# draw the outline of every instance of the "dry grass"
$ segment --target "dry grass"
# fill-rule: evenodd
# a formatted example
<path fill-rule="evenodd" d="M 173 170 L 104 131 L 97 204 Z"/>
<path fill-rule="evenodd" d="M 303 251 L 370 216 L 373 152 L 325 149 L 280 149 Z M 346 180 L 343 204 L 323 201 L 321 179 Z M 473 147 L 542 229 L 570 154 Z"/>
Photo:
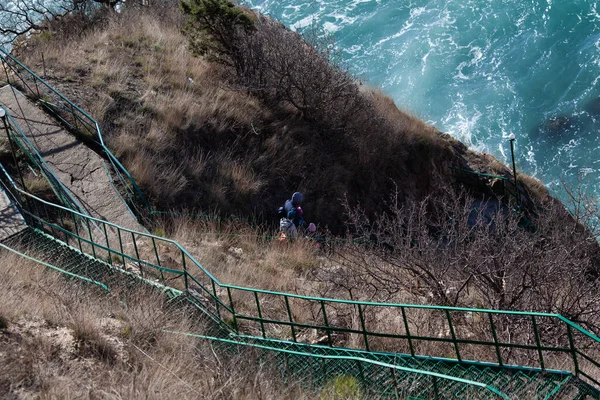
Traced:
<path fill-rule="evenodd" d="M 532 198 L 544 200 L 549 198 L 550 194 L 548 190 L 542 182 L 535 178 L 528 175 L 519 173 L 518 176 L 518 180 L 521 185 L 528 189 Z"/>
<path fill-rule="evenodd" d="M 46 59 L 48 80 L 69 95 L 74 87 L 78 88 L 75 100 L 100 121 L 109 145 L 121 159 L 156 207 L 213 210 L 223 215 L 263 215 L 267 220 L 294 190 L 304 191 L 308 201 L 305 210 L 310 219 L 339 230 L 344 223 L 339 200 L 346 193 L 373 212 L 382 208 L 378 198 L 388 193 L 391 182 L 396 182 L 403 188 L 407 198 L 424 194 L 435 184 L 435 176 L 451 155 L 451 147 L 434 128 L 398 109 L 390 98 L 376 90 L 364 89 L 361 95 L 371 99 L 373 118 L 387 120 L 386 130 L 362 128 L 364 122 L 356 121 L 356 132 L 341 134 L 325 131 L 303 120 L 298 113 L 283 105 L 267 105 L 242 87 L 234 87 L 225 68 L 192 56 L 187 47 L 187 40 L 180 32 L 182 17 L 177 10 L 167 9 L 159 14 L 134 10 L 107 18 L 80 33 L 77 42 L 57 34 L 43 40 L 33 39 L 17 53 L 29 65 L 39 72 L 42 52 Z"/>
<path fill-rule="evenodd" d="M 59 275 L 9 253 L 1 252 L 3 279 L 0 283 L 0 319 L 4 322 L 0 329 L 0 398 L 88 398 L 117 399 L 239 399 L 262 398 L 268 399 L 309 398 L 295 387 L 283 387 L 277 378 L 271 380 L 269 368 L 255 366 L 252 352 L 225 359 L 220 356 L 204 341 L 184 336 L 162 333 L 163 329 L 193 331 L 195 323 L 180 313 L 166 310 L 164 300 L 159 294 L 142 289 L 125 291 L 116 288 L 109 294 L 65 280 Z"/>
<path fill-rule="evenodd" d="M 156 223 L 159 229 L 184 247 L 220 281 L 229 284 L 279 291 L 309 293 L 313 292 L 310 282 L 305 282 L 305 278 L 314 268 L 328 261 L 319 252 L 313 241 L 299 240 L 292 242 L 281 242 L 272 236 L 274 232 L 265 229 L 255 228 L 244 222 L 221 221 L 214 216 L 196 218 L 184 217 L 166 218 Z"/>
<path fill-rule="evenodd" d="M 52 187 L 46 178 L 42 175 L 33 175 L 33 173 L 30 173 L 24 177 L 24 182 L 26 190 L 30 193 L 38 197 L 45 199 L 52 199 L 53 195 Z"/>

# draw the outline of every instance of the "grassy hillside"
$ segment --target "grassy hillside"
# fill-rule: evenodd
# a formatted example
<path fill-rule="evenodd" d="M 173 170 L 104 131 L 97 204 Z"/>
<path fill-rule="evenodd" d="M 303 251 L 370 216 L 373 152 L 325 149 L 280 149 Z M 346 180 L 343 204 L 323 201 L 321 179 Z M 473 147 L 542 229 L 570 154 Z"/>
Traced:
<path fill-rule="evenodd" d="M 294 190 L 305 193 L 305 211 L 309 220 L 338 229 L 345 221 L 341 200 L 346 194 L 352 205 L 360 204 L 371 214 L 385 209 L 382 200 L 397 187 L 402 201 L 422 198 L 444 183 L 453 182 L 451 166 L 491 173 L 509 175 L 509 170 L 491 157 L 471 152 L 462 145 L 411 115 L 399 110 L 389 97 L 356 81 L 351 84 L 362 107 L 345 118 L 342 125 L 333 125 L 326 115 L 337 115 L 334 110 L 309 118 L 288 103 L 262 95 L 239 81 L 229 68 L 192 55 L 182 32 L 183 17 L 175 7 L 157 10 L 132 10 L 102 18 L 79 29 L 64 30 L 55 27 L 29 41 L 15 52 L 38 73 L 42 74 L 42 54 L 45 60 L 46 79 L 87 110 L 100 122 L 109 145 L 122 160 L 156 208 L 212 211 L 224 215 L 258 216 L 269 219 Z M 269 29 L 294 46 L 302 42 L 300 37 L 261 17 L 262 29 Z M 540 184 L 536 190 L 546 193 Z"/>
<path fill-rule="evenodd" d="M 257 232 L 235 222 L 216 233 L 209 220 L 192 222 L 175 218 L 155 219 L 154 231 L 177 239 L 223 281 L 267 289 L 385 301 L 430 303 L 564 312 L 578 319 L 596 301 L 595 286 L 600 258 L 594 231 L 582 227 L 595 217 L 579 194 L 573 191 L 574 211 L 585 213 L 572 218 L 535 178 L 519 176 L 521 205 L 531 209 L 526 218 L 500 205 L 494 195 L 500 180 L 458 181 L 456 168 L 512 177 L 509 169 L 490 155 L 471 152 L 463 144 L 397 108 L 392 99 L 350 77 L 340 64 L 332 64 L 299 36 L 269 19 L 244 10 L 256 24 L 252 36 L 236 35 L 238 49 L 251 49 L 244 60 L 254 66 L 248 71 L 194 56 L 183 33 L 184 15 L 168 1 L 163 8 L 127 9 L 119 14 L 102 15 L 82 25 L 63 20 L 52 22 L 47 31 L 21 43 L 15 54 L 99 120 L 111 148 L 121 158 L 157 209 L 175 209 L 269 220 L 294 190 L 304 191 L 307 221 L 342 230 L 347 223 L 353 226 L 346 243 L 329 260 L 308 241 L 288 246 L 259 237 L 273 234 L 273 229 Z M 293 77 L 304 81 L 291 87 L 292 94 L 282 91 Z M 281 85 L 272 84 L 278 73 L 265 61 L 282 69 Z M 578 293 L 563 292 L 565 275 Z M 474 297 L 460 296 L 460 290 L 474 289 Z M 546 274 L 551 265 L 557 273 Z M 570 298 L 579 299 L 573 307 Z"/>
<path fill-rule="evenodd" d="M 187 316 L 168 308 L 162 295 L 143 287 L 137 289 L 113 287 L 110 294 L 66 280 L 59 274 L 7 252 L 1 252 L 3 278 L 0 283 L 0 397 L 4 399 L 71 399 L 302 399 L 319 397 L 313 394 L 304 393 L 292 384 L 283 385 L 275 371 L 269 370 L 269 366 L 257 367 L 256 355 L 250 350 L 237 356 L 222 358 L 206 341 L 162 332 L 163 329 L 197 332 L 200 327 Z"/>
<path fill-rule="evenodd" d="M 175 7 L 143 10 L 131 9 L 75 26 L 57 20 L 48 31 L 20 44 L 15 55 L 100 121 L 110 147 L 121 158 L 157 209 L 174 209 L 268 219 L 294 190 L 305 192 L 307 220 L 335 227 L 348 223 L 355 227 L 346 239 L 329 248 L 304 239 L 290 243 L 271 240 L 272 230 L 259 230 L 236 220 L 217 226 L 216 219 L 156 218 L 153 232 L 177 240 L 222 281 L 245 286 L 319 296 L 395 302 L 558 312 L 597 332 L 600 298 L 597 289 L 600 258 L 593 232 L 583 229 L 584 219 L 571 218 L 534 178 L 519 176 L 524 198 L 538 201 L 538 214 L 525 221 L 520 214 L 480 201 L 494 190 L 476 182 L 470 195 L 457 188 L 453 167 L 510 177 L 511 170 L 489 155 L 477 153 L 398 108 L 389 97 L 355 80 L 343 82 L 352 95 L 353 107 L 303 111 L 275 92 L 267 93 L 226 66 L 192 55 L 182 31 L 184 18 Z M 165 393 L 184 398 L 296 398 L 311 397 L 294 387 L 282 388 L 269 371 L 262 371 L 239 360 L 220 360 L 205 344 L 162 334 L 161 329 L 192 328 L 184 316 L 167 319 L 162 298 L 147 292 L 78 295 L 54 277 L 36 272 L 28 265 L 1 254 L 9 278 L 0 284 L 2 332 L 0 374 L 0 394 L 21 392 L 60 397 L 72 392 L 74 397 L 163 398 Z M 290 59 L 307 48 L 298 36 L 267 19 L 247 12 L 255 17 L 262 35 L 280 38 Z M 441 337 L 434 318 L 421 313 L 410 320 L 418 331 Z M 457 330 L 476 335 L 487 335 L 485 320 L 456 321 Z M 445 356 L 443 347 L 424 343 L 420 349 L 424 354 Z M 385 310 L 374 314 L 379 329 L 390 325 Z M 394 344 L 374 341 L 373 349 L 398 351 Z M 517 325 L 510 325 L 509 335 L 528 334 Z M 468 356 L 475 359 L 495 356 L 474 350 Z M 45 339 L 57 335 L 66 341 L 64 346 Z M 266 53 L 271 49 L 268 40 L 256 49 Z M 350 327 L 358 321 L 351 315 L 343 323 Z M 526 362 L 526 355 L 515 352 L 517 362 Z M 339 345 L 349 345 L 353 339 L 339 338 Z M 168 363 L 175 375 L 162 373 Z M 251 300 L 235 307 L 253 307 Z M 257 334 L 244 325 L 242 331 Z"/>

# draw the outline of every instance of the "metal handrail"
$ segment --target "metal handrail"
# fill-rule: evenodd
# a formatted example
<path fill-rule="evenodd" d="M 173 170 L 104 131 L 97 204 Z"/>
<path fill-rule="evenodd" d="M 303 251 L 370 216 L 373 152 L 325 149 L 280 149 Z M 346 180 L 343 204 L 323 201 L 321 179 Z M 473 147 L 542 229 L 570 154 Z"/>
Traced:
<path fill-rule="evenodd" d="M 7 128 L 10 128 L 14 134 L 16 133 L 19 137 L 19 141 L 14 141 L 25 154 L 33 164 L 37 166 L 44 175 L 53 189 L 59 199 L 65 203 L 65 205 L 73 207 L 81 213 L 88 215 L 86 210 L 77 199 L 74 198 L 72 194 L 58 178 L 39 153 L 36 148 L 29 139 L 23 132 L 12 116 L 6 108 L 0 105 L 0 109 L 4 110 L 5 116 L 7 123 Z M 11 140 L 10 132 L 7 132 L 8 140 Z M 13 134 L 12 140 L 15 139 Z M 24 146 L 21 141 L 24 141 Z"/>
<path fill-rule="evenodd" d="M 425 370 L 410 368 L 379 361 L 356 356 L 342 356 L 308 353 L 268 346 L 250 342 L 211 336 L 185 332 L 163 330 L 163 332 L 173 334 L 199 338 L 219 342 L 255 348 L 305 357 L 315 358 L 327 360 L 333 360 L 354 361 L 362 363 L 386 368 L 392 370 L 406 372 L 412 374 L 425 376 L 473 386 L 490 392 L 504 399 L 510 399 L 510 397 L 495 387 L 480 382 Z"/>
<path fill-rule="evenodd" d="M 0 47 L 0 57 L 6 70 L 6 65 L 16 74 L 20 77 L 22 82 L 29 90 L 32 94 L 36 95 L 42 104 L 70 127 L 82 135 L 91 139 L 100 147 L 112 166 L 112 168 L 123 187 L 131 185 L 133 189 L 131 194 L 132 198 L 132 203 L 136 201 L 135 196 L 140 201 L 147 211 L 150 211 L 150 205 L 143 193 L 129 172 L 106 146 L 99 124 L 96 120 L 46 82 L 9 53 Z M 38 83 L 51 94 L 57 97 L 59 101 L 67 105 L 61 109 L 73 116 L 74 121 L 68 121 L 56 112 L 55 108 L 61 108 L 55 104 L 45 101 L 40 94 Z M 32 81 L 35 85 L 36 90 L 27 86 L 26 79 Z M 86 130 L 79 126 L 78 122 L 80 122 Z M 9 79 L 8 71 L 5 71 L 8 79 Z M 25 77 L 23 71 L 30 77 Z"/>
<path fill-rule="evenodd" d="M 77 235 L 59 225 L 35 216 L 38 222 L 53 232 L 58 231 L 96 247 L 97 251 L 104 251 L 115 257 L 130 260 L 159 272 L 162 280 L 177 279 L 187 292 L 199 290 L 209 301 L 212 308 L 209 312 L 237 335 L 244 336 L 240 329 L 240 321 L 249 321 L 261 324 L 261 336 L 254 337 L 268 339 L 279 339 L 266 332 L 264 325 L 273 324 L 292 329 L 293 342 L 299 342 L 297 331 L 306 327 L 326 332 L 328 336 L 335 334 L 355 334 L 363 338 L 362 349 L 369 351 L 376 350 L 369 347 L 369 339 L 381 337 L 408 341 L 411 356 L 420 357 L 413 344 L 417 341 L 424 341 L 453 344 L 455 361 L 527 370 L 536 369 L 552 371 L 545 363 L 544 352 L 551 352 L 569 354 L 573 361 L 573 374 L 586 379 L 600 388 L 596 375 L 586 369 L 591 366 L 600 372 L 600 363 L 591 355 L 587 353 L 584 344 L 600 345 L 600 338 L 559 314 L 536 312 L 479 309 L 475 308 L 375 302 L 318 297 L 260 289 L 222 283 L 217 279 L 183 247 L 175 241 L 121 227 L 115 224 L 82 214 L 62 206 L 53 204 L 16 188 L 20 194 L 41 205 L 68 213 L 78 218 L 114 228 L 120 237 L 131 237 L 137 253 L 141 236 L 152 243 L 152 249 L 156 255 L 156 263 L 139 255 L 128 254 L 124 249 L 121 240 L 118 247 L 81 234 Z M 406 316 L 407 310 L 435 310 L 444 314 L 445 323 L 453 333 L 451 337 L 438 337 L 431 335 L 411 334 Z M 457 325 L 453 323 L 451 314 L 468 313 L 486 315 L 495 340 L 484 340 L 459 337 L 455 332 Z M 533 332 L 527 332 L 535 340 L 527 344 L 502 341 L 497 335 L 493 316 L 513 317 L 531 321 L 534 327 Z M 396 308 L 396 314 L 402 317 L 402 322 L 407 329 L 402 335 L 370 330 L 365 316 L 367 308 Z M 543 344 L 536 325 L 541 318 L 550 318 L 567 329 L 568 345 Z M 350 305 L 358 312 L 361 323 L 361 328 L 348 328 L 328 322 L 326 309 L 336 305 Z M 294 321 L 292 309 L 292 300 L 306 301 L 321 308 L 324 323 Z M 504 349 L 518 349 L 536 352 L 538 361 L 535 367 L 508 365 L 500 352 Z M 486 346 L 497 353 L 497 362 L 481 362 L 463 359 L 460 352 L 460 345 L 473 345 Z M 259 295 L 272 296 L 284 300 L 287 308 L 287 318 L 264 317 L 264 302 L 262 310 Z M 180 252 L 182 262 L 178 268 L 161 266 L 159 253 L 161 246 L 169 245 Z M 257 301 L 253 313 L 237 311 L 233 295 L 235 291 L 252 294 Z M 33 216 L 26 205 L 22 204 L 26 214 Z M 330 339 L 325 346 L 336 347 Z M 443 358 L 429 357 L 433 359 L 449 361 L 447 357 Z M 195 266 L 192 271 L 186 260 Z M 591 343 L 582 343 L 583 338 Z M 165 278 L 162 273 L 171 275 Z M 582 367 L 584 361 L 589 365 Z M 104 261 L 100 256 L 94 256 Z"/>

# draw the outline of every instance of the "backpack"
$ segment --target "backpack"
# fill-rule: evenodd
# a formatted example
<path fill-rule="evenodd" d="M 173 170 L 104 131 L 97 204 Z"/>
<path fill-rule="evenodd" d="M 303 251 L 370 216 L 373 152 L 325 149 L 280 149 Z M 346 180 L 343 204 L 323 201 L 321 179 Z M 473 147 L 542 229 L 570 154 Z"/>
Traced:
<path fill-rule="evenodd" d="M 280 221 L 280 232 L 284 234 L 286 238 L 294 239 L 298 237 L 298 233 L 296 227 L 292 221 L 286 218 L 281 218 Z"/>
<path fill-rule="evenodd" d="M 277 211 L 277 216 L 279 219 L 288 217 L 287 216 L 287 212 L 285 208 L 283 207 L 279 207 Z"/>

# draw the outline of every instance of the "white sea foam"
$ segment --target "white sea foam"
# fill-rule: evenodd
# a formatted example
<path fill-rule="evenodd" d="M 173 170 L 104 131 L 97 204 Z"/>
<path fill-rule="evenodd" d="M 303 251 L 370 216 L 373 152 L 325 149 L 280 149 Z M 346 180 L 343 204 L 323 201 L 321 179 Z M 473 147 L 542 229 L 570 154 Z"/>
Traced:
<path fill-rule="evenodd" d="M 533 146 L 529 146 L 526 153 L 526 157 L 525 158 L 528 163 L 530 167 L 530 171 L 529 173 L 535 177 L 537 177 L 539 172 L 538 167 L 538 165 L 536 159 L 536 154 L 535 154 Z"/>
<path fill-rule="evenodd" d="M 431 52 L 427 52 L 422 58 L 422 67 L 421 74 L 424 75 L 425 75 L 425 72 L 427 64 L 427 58 L 429 57 L 430 53 Z"/>
<path fill-rule="evenodd" d="M 463 70 L 468 67 L 474 67 L 479 65 L 480 61 L 484 58 L 483 53 L 480 47 L 476 46 L 471 48 L 469 54 L 472 58 L 468 61 L 464 61 L 459 64 L 457 68 L 456 68 L 458 72 L 455 77 L 462 80 L 467 80 L 471 78 L 471 76 L 468 76 L 463 73 Z"/>
<path fill-rule="evenodd" d="M 322 25 L 324 30 L 329 33 L 334 33 L 340 30 L 341 29 L 340 26 L 330 22 L 326 22 Z"/>
<path fill-rule="evenodd" d="M 315 21 L 316 21 L 318 17 L 317 14 L 312 14 L 303 18 L 295 23 L 290 27 L 292 30 L 296 30 L 304 28 L 311 25 Z"/>
<path fill-rule="evenodd" d="M 479 121 L 483 114 L 475 107 L 471 109 L 461 101 L 455 101 L 452 108 L 442 122 L 443 124 L 451 135 L 457 138 L 469 146 L 476 148 L 481 151 L 486 151 L 487 149 L 483 143 L 475 143 L 473 139 L 473 135 L 477 128 L 478 121 Z"/>
<path fill-rule="evenodd" d="M 410 13 L 410 17 L 413 18 L 417 17 L 423 14 L 426 10 L 426 8 L 424 7 L 418 7 L 414 8 L 411 8 Z"/>
<path fill-rule="evenodd" d="M 358 17 L 350 17 L 350 16 L 346 14 L 341 14 L 336 12 L 325 15 L 328 17 L 333 18 L 334 18 L 338 27 L 338 30 L 344 28 L 342 27 L 350 25 L 352 24 L 356 21 Z"/>

